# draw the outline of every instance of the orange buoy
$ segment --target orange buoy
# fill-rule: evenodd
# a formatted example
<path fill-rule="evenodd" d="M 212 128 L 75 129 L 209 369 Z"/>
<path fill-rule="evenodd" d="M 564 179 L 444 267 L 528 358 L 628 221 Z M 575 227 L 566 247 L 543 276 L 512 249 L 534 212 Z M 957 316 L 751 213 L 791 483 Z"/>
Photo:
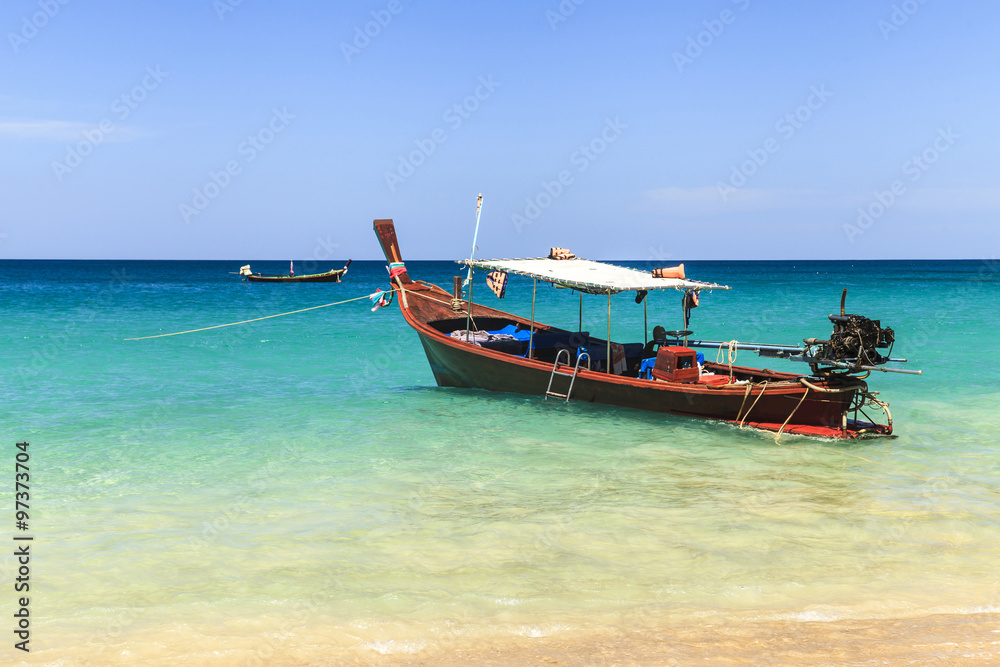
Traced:
<path fill-rule="evenodd" d="M 660 278 L 676 278 L 685 279 L 684 264 L 679 265 L 674 267 L 667 267 L 654 269 L 652 273 L 653 277 Z"/>

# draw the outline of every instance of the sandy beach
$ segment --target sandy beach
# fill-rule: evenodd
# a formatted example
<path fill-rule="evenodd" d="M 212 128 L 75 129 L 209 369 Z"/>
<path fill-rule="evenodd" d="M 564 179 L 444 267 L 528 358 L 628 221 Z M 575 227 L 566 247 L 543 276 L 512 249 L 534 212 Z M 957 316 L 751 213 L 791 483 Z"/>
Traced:
<path fill-rule="evenodd" d="M 740 625 L 710 625 L 598 636 L 526 639 L 516 643 L 471 647 L 457 647 L 405 657 L 397 655 L 357 660 L 356 665 L 443 666 L 473 665 L 490 666 L 525 665 L 601 665 L 623 667 L 629 665 L 900 665 L 991 665 L 1000 661 L 1000 614 L 936 615 L 910 619 L 827 622 L 765 622 Z"/>
<path fill-rule="evenodd" d="M 38 651 L 22 664 L 116 665 L 261 665 L 276 666 L 335 665 L 347 667 L 454 667 L 465 666 L 500 667 L 529 665 L 672 666 L 701 665 L 833 665 L 918 665 L 953 666 L 991 665 L 1000 662 L 1000 614 L 940 614 L 914 618 L 835 621 L 831 622 L 767 621 L 733 624 L 684 625 L 641 631 L 562 632 L 542 637 L 493 638 L 473 640 L 451 637 L 438 642 L 428 636 L 418 641 L 399 642 L 389 641 L 360 643 L 342 628 L 301 627 L 270 640 L 245 636 L 214 637 L 211 645 L 205 643 L 207 628 L 177 627 L 162 633 L 119 636 L 115 641 Z"/>

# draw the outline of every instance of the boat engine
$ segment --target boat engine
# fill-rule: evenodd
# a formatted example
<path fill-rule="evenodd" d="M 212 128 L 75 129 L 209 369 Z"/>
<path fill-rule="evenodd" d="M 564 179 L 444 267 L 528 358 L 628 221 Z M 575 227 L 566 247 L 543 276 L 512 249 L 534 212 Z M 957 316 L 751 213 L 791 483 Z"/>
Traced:
<path fill-rule="evenodd" d="M 829 316 L 834 326 L 828 345 L 824 346 L 824 357 L 837 361 L 856 361 L 858 365 L 880 365 L 886 363 L 889 359 L 894 341 L 894 330 L 888 327 L 882 327 L 879 320 L 873 320 L 860 315 L 848 314 L 839 316 Z M 880 354 L 877 349 L 890 348 L 885 355 Z"/>
<path fill-rule="evenodd" d="M 810 356 L 823 362 L 833 362 L 838 364 L 849 364 L 856 367 L 881 365 L 890 361 L 891 349 L 894 343 L 894 332 L 892 328 L 881 326 L 881 322 L 860 315 L 845 314 L 846 288 L 842 294 L 840 315 L 830 315 L 829 319 L 833 324 L 833 330 L 829 340 L 805 339 L 805 343 L 814 349 Z M 889 348 L 885 355 L 881 354 L 879 349 Z M 813 362 L 814 372 L 817 365 Z"/>

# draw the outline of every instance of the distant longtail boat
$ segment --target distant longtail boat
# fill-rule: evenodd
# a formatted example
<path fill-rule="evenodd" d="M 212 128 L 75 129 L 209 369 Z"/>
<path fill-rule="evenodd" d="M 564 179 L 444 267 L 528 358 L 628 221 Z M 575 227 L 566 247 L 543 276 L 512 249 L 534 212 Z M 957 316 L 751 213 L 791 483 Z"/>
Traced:
<path fill-rule="evenodd" d="M 252 282 L 300 283 L 305 282 L 341 282 L 344 275 L 347 272 L 352 260 L 348 260 L 344 267 L 341 269 L 315 274 L 295 275 L 290 265 L 290 275 L 252 273 L 249 264 L 241 267 L 239 275 L 243 276 L 245 281 Z"/>

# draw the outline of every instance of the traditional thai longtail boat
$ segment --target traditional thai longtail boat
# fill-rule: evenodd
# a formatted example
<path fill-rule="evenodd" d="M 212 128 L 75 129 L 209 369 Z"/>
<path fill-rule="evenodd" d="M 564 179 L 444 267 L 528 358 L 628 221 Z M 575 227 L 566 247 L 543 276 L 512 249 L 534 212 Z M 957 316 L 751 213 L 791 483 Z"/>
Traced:
<path fill-rule="evenodd" d="M 530 319 L 473 303 L 471 281 L 464 299 L 461 277 L 455 277 L 452 292 L 410 277 L 401 256 L 393 220 L 374 220 L 374 227 L 389 265 L 390 281 L 405 320 L 417 332 L 438 385 L 534 395 L 568 401 L 585 401 L 722 421 L 768 431 L 831 438 L 852 438 L 891 435 L 893 422 L 887 404 L 869 389 L 865 379 L 872 371 L 922 373 L 883 366 L 888 362 L 906 362 L 878 351 L 893 346 L 894 331 L 864 316 L 844 314 L 844 289 L 840 315 L 829 315 L 834 329 L 828 340 L 806 339 L 799 346 L 692 340 L 687 319 L 700 291 L 730 287 L 685 279 L 682 265 L 673 271 L 647 272 L 573 257 L 569 252 L 554 247 L 548 258 L 461 261 L 467 268 L 489 271 L 488 282 L 505 284 L 507 273 L 532 278 L 536 292 L 539 280 L 584 293 L 608 295 L 608 338 L 593 337 L 590 332 L 563 329 L 535 322 L 535 294 Z M 610 296 L 626 291 L 636 292 L 636 302 L 645 305 L 648 291 L 669 289 L 683 291 L 685 330 L 654 329 L 653 341 L 623 344 L 610 339 Z M 755 351 L 758 355 L 807 362 L 811 372 L 805 375 L 706 361 L 694 348 Z M 868 416 L 870 411 L 884 418 L 884 424 Z"/>
<path fill-rule="evenodd" d="M 241 267 L 239 275 L 243 276 L 245 281 L 254 282 L 294 283 L 315 282 L 341 282 L 344 275 L 348 270 L 352 260 L 348 260 L 343 268 L 328 271 L 324 273 L 312 274 L 294 275 L 294 267 L 290 263 L 290 273 L 286 275 L 253 273 L 249 264 Z"/>

